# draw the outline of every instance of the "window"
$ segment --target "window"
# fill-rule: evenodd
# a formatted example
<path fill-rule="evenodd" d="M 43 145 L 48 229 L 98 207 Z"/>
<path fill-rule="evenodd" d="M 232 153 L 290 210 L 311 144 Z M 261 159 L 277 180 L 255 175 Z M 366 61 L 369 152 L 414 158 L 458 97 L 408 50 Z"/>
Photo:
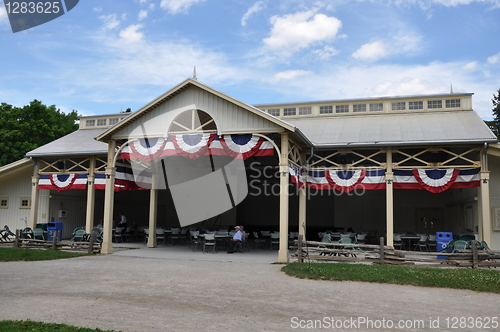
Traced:
<path fill-rule="evenodd" d="M 320 114 L 328 114 L 333 113 L 333 106 L 320 106 Z"/>
<path fill-rule="evenodd" d="M 348 113 L 349 111 L 349 105 L 336 105 L 336 113 Z"/>
<path fill-rule="evenodd" d="M 446 100 L 446 108 L 452 108 L 461 107 L 460 103 L 460 99 L 453 99 L 451 100 Z"/>
<path fill-rule="evenodd" d="M 300 107 L 299 110 L 299 115 L 308 115 L 312 114 L 312 108 L 310 107 Z"/>
<path fill-rule="evenodd" d="M 440 100 L 437 100 L 433 101 L 428 101 L 427 104 L 428 109 L 433 109 L 442 108 L 442 101 Z"/>
<path fill-rule="evenodd" d="M 107 119 L 98 119 L 97 122 L 97 126 L 106 126 L 107 123 Z"/>
<path fill-rule="evenodd" d="M 284 108 L 284 116 L 291 116 L 296 115 L 296 108 Z"/>
<path fill-rule="evenodd" d="M 406 110 L 406 102 L 393 102 L 392 105 L 392 110 Z"/>
<path fill-rule="evenodd" d="M 20 209 L 27 209 L 31 208 L 31 199 L 29 198 L 21 198 L 20 201 Z"/>
<path fill-rule="evenodd" d="M 280 109 L 268 109 L 268 113 L 274 116 L 278 116 L 276 117 L 280 116 Z"/>
<path fill-rule="evenodd" d="M 86 120 L 86 126 L 88 127 L 95 126 L 95 120 Z"/>
<path fill-rule="evenodd" d="M 414 102 L 409 102 L 409 108 L 410 110 L 419 109 L 423 109 L 423 101 L 416 101 Z"/>
<path fill-rule="evenodd" d="M 353 104 L 353 112 L 366 112 L 366 104 Z"/>
<path fill-rule="evenodd" d="M 116 118 L 110 118 L 109 121 L 109 125 L 114 125 L 119 122 L 117 121 L 120 119 Z"/>
<path fill-rule="evenodd" d="M 8 209 L 8 198 L 0 198 L 0 209 Z"/>
<path fill-rule="evenodd" d="M 370 107 L 370 111 L 383 111 L 383 103 L 372 103 L 368 106 Z"/>

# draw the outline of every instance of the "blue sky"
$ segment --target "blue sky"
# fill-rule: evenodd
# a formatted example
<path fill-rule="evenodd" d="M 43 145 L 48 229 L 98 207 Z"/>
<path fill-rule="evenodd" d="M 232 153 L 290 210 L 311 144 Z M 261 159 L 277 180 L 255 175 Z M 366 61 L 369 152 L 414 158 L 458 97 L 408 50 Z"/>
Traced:
<path fill-rule="evenodd" d="M 492 97 L 500 87 L 500 44 L 497 39 L 500 28 L 500 0 L 259 0 L 81 0 L 73 10 L 54 20 L 23 32 L 12 33 L 3 3 L 0 1 L 0 101 L 21 107 L 35 98 L 49 105 L 55 105 L 64 111 L 76 110 L 83 115 L 116 113 L 129 107 L 136 110 L 192 75 L 196 65 L 198 80 L 249 104 L 442 93 L 449 93 L 451 83 L 454 91 L 474 93 L 473 106 L 483 119 L 491 119 Z"/>

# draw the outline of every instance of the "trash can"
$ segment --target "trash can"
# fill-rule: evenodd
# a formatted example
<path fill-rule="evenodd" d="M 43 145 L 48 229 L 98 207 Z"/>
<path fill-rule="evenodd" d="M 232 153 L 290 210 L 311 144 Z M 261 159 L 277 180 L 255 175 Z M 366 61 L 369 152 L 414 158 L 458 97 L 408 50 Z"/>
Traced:
<path fill-rule="evenodd" d="M 448 247 L 448 243 L 452 240 L 453 240 L 453 234 L 450 232 L 436 232 L 436 251 L 439 252 Z M 437 256 L 437 259 L 439 259 L 443 260 L 447 258 L 447 256 Z"/>
<path fill-rule="evenodd" d="M 63 222 L 49 222 L 47 225 L 47 240 L 52 241 L 55 237 L 56 241 L 61 241 L 62 239 Z"/>
<path fill-rule="evenodd" d="M 44 230 L 42 231 L 47 231 L 47 223 L 37 223 L 35 228 L 40 229 Z"/>

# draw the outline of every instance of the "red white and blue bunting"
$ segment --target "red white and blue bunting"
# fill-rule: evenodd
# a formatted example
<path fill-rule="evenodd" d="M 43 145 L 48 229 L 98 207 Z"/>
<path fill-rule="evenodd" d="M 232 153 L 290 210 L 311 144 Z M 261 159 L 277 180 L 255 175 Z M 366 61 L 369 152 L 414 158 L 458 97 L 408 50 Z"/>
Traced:
<path fill-rule="evenodd" d="M 480 187 L 480 179 L 479 168 L 471 169 L 424 169 L 402 170 L 394 170 L 393 189 L 413 189 L 426 190 L 433 193 L 439 193 L 449 189 L 476 187 Z M 366 170 L 339 170 L 309 171 L 307 174 L 306 184 L 307 188 L 326 190 L 335 190 L 341 192 L 349 192 L 353 190 L 374 190 L 386 188 L 385 175 L 386 169 L 368 169 Z M 294 165 L 290 164 L 289 169 L 292 182 L 298 187 L 303 188 L 306 176 L 301 169 Z"/>
<path fill-rule="evenodd" d="M 41 174 L 39 180 L 38 185 L 38 189 L 44 189 L 55 190 L 59 192 L 63 192 L 72 189 L 85 189 L 87 184 L 87 174 L 81 174 L 74 173 L 70 174 Z"/>
<path fill-rule="evenodd" d="M 425 169 L 403 170 L 394 170 L 394 183 L 393 187 L 396 189 L 423 189 L 435 193 L 439 193 L 449 189 L 476 187 L 480 187 L 480 168 L 475 168 L 471 169 Z"/>
<path fill-rule="evenodd" d="M 385 169 L 372 169 L 370 170 L 337 170 L 311 171 L 307 172 L 307 187 L 309 188 L 323 190 L 334 190 L 347 193 L 354 190 L 368 190 L 385 189 Z M 293 165 L 290 165 L 289 169 L 292 180 L 299 188 L 303 187 L 304 185 L 305 174 L 297 167 Z"/>
<path fill-rule="evenodd" d="M 253 156 L 270 156 L 274 155 L 274 147 L 269 141 L 261 137 L 249 134 L 237 135 L 227 135 L 219 136 L 215 134 L 187 134 L 185 135 L 170 135 L 167 139 L 163 138 L 159 138 L 141 139 L 130 144 L 123 149 L 121 155 L 121 159 L 138 159 L 148 161 L 163 157 L 172 156 L 182 156 L 191 159 L 196 159 L 203 155 L 209 155 L 230 156 L 234 158 L 247 159 Z"/>

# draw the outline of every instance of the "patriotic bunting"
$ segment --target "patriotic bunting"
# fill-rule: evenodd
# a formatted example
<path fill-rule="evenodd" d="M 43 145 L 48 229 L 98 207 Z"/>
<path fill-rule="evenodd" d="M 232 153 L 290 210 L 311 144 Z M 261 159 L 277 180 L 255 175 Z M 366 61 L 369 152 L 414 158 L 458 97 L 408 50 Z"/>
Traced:
<path fill-rule="evenodd" d="M 74 173 L 70 174 L 41 174 L 39 180 L 38 185 L 38 189 L 44 189 L 55 190 L 59 192 L 63 192 L 72 189 L 85 189 L 87 182 L 87 174 L 79 174 Z"/>
<path fill-rule="evenodd" d="M 191 159 L 196 159 L 203 155 L 209 155 L 230 156 L 236 159 L 247 159 L 253 156 L 274 156 L 274 148 L 272 144 L 264 138 L 250 134 L 236 135 L 227 135 L 219 136 L 215 134 L 191 134 L 187 135 L 170 135 L 168 139 L 162 138 L 141 139 L 130 144 L 122 149 L 121 159 L 138 159 L 148 161 L 163 157 L 172 156 L 182 156 Z"/>
<path fill-rule="evenodd" d="M 346 193 L 357 189 L 371 190 L 386 189 L 385 178 L 386 169 L 354 170 L 340 170 L 308 171 L 306 180 L 300 168 L 294 165 L 290 164 L 289 169 L 291 180 L 297 187 L 302 188 L 305 181 L 308 188 L 324 190 L 334 190 Z M 402 170 L 394 170 L 393 189 L 414 189 L 425 190 L 435 193 L 439 193 L 449 189 L 476 187 L 480 186 L 479 168 L 472 169 L 424 169 Z"/>
<path fill-rule="evenodd" d="M 334 190 L 346 193 L 357 189 L 362 190 L 366 190 L 385 189 L 385 169 L 375 169 L 373 170 L 336 170 L 314 171 L 309 171 L 307 174 L 307 187 L 309 188 L 323 190 Z M 299 168 L 290 164 L 289 167 L 289 171 L 293 182 L 300 188 L 304 186 L 304 176 Z"/>
<path fill-rule="evenodd" d="M 394 170 L 394 189 L 423 189 L 435 193 L 439 193 L 449 189 L 476 187 L 480 187 L 480 179 L 479 168 L 475 168 L 471 169 L 425 169 L 403 170 Z"/>

